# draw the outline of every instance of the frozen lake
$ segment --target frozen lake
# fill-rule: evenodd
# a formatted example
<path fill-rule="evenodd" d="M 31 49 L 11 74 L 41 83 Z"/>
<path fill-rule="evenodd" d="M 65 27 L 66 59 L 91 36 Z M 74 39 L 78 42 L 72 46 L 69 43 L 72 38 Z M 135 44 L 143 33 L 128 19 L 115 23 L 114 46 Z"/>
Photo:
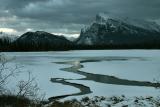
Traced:
<path fill-rule="evenodd" d="M 9 64 L 12 66 L 18 65 L 19 66 L 24 66 L 20 69 L 26 70 L 31 72 L 34 77 L 35 77 L 38 84 L 42 93 L 46 93 L 46 98 L 51 98 L 53 99 L 58 97 L 67 98 L 80 98 L 83 96 L 111 96 L 115 95 L 117 96 L 121 95 L 130 96 L 155 96 L 159 95 L 159 89 L 154 88 L 160 85 L 154 80 L 160 80 L 160 50 L 82 50 L 78 51 L 73 51 L 51 52 L 11 52 L 5 53 L 8 57 L 13 59 Z M 27 79 L 26 73 L 20 75 L 13 81 L 9 81 L 9 87 L 14 88 L 18 81 L 22 79 Z"/>

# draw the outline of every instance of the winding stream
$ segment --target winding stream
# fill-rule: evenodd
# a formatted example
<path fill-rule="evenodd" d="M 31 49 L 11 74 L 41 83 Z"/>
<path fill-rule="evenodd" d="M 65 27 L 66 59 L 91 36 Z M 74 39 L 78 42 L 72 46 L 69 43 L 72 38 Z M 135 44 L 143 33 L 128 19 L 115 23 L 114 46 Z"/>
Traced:
<path fill-rule="evenodd" d="M 137 57 L 97 57 L 93 58 L 84 58 L 80 60 L 71 61 L 61 62 L 53 62 L 57 64 L 71 65 L 70 67 L 64 68 L 59 69 L 66 72 L 69 72 L 77 74 L 84 76 L 85 76 L 85 78 L 73 79 L 55 78 L 51 78 L 51 82 L 56 83 L 60 83 L 64 85 L 67 85 L 72 86 L 79 89 L 80 91 L 81 92 L 69 94 L 57 96 L 51 97 L 50 96 L 49 100 L 61 99 L 70 96 L 75 96 L 88 94 L 92 93 L 92 89 L 91 91 L 90 87 L 86 86 L 83 84 L 79 84 L 71 82 L 68 82 L 68 80 L 88 80 L 100 83 L 111 84 L 117 85 L 134 86 L 139 86 L 152 87 L 156 87 L 154 88 L 160 87 L 160 84 L 158 83 L 154 83 L 146 81 L 139 81 L 123 79 L 114 76 L 104 75 L 98 74 L 88 73 L 79 69 L 84 68 L 83 62 L 84 63 L 98 62 L 105 61 L 123 61 L 130 60 L 135 59 L 133 60 L 138 60 L 142 61 L 145 60 L 145 59 Z"/>

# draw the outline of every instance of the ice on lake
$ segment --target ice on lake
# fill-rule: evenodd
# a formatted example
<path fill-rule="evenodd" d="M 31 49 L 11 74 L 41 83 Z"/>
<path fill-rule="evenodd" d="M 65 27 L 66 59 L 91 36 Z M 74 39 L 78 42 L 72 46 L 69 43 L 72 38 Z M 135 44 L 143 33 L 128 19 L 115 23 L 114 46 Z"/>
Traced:
<path fill-rule="evenodd" d="M 8 64 L 11 66 L 19 65 L 17 66 L 23 66 L 21 69 L 31 72 L 34 77 L 36 77 L 36 80 L 40 88 L 42 93 L 46 93 L 46 98 L 54 97 L 59 96 L 68 95 L 72 98 L 78 98 L 84 96 L 109 96 L 116 95 L 137 96 L 155 96 L 159 94 L 159 90 L 155 88 L 157 85 L 155 80 L 160 80 L 160 50 L 82 50 L 78 51 L 44 52 L 5 52 L 6 56 L 14 59 Z M 20 75 L 13 81 L 9 81 L 9 87 L 14 88 L 18 81 L 22 79 L 27 79 L 26 73 Z M 53 81 L 50 80 L 53 79 Z"/>

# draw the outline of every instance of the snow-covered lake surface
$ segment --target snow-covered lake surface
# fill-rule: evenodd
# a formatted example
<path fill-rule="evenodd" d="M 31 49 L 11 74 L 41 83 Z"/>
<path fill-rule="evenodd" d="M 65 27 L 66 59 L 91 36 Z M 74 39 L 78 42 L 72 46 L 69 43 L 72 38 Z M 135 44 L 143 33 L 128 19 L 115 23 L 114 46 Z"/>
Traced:
<path fill-rule="evenodd" d="M 35 78 L 36 76 L 36 80 L 40 88 L 42 93 L 46 93 L 46 98 L 54 97 L 59 96 L 69 96 L 66 98 L 79 98 L 83 96 L 110 96 L 114 95 L 119 96 L 117 95 L 134 96 L 158 96 L 160 90 L 155 88 L 157 85 L 155 80 L 160 80 L 160 50 L 82 50 L 78 51 L 72 51 L 50 52 L 9 52 L 5 53 L 8 57 L 13 59 L 9 64 L 12 66 L 23 66 L 21 69 L 25 71 L 30 71 Z M 9 87 L 14 89 L 14 88 L 18 81 L 23 79 L 27 79 L 26 73 L 21 74 L 13 80 L 9 82 Z"/>

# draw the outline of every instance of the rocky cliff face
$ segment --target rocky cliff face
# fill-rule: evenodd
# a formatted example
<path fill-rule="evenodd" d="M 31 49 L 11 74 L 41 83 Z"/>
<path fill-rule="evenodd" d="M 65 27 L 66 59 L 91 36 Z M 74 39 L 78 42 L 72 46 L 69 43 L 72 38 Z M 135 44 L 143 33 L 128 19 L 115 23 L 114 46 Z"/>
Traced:
<path fill-rule="evenodd" d="M 122 45 L 147 44 L 160 43 L 160 26 L 153 22 L 150 22 L 141 20 L 125 18 L 118 17 L 112 16 L 108 16 L 104 14 L 100 14 L 96 16 L 96 20 L 90 26 L 86 28 L 81 30 L 81 32 L 80 36 L 76 42 L 79 45 L 90 45 L 88 46 L 97 45 Z"/>

